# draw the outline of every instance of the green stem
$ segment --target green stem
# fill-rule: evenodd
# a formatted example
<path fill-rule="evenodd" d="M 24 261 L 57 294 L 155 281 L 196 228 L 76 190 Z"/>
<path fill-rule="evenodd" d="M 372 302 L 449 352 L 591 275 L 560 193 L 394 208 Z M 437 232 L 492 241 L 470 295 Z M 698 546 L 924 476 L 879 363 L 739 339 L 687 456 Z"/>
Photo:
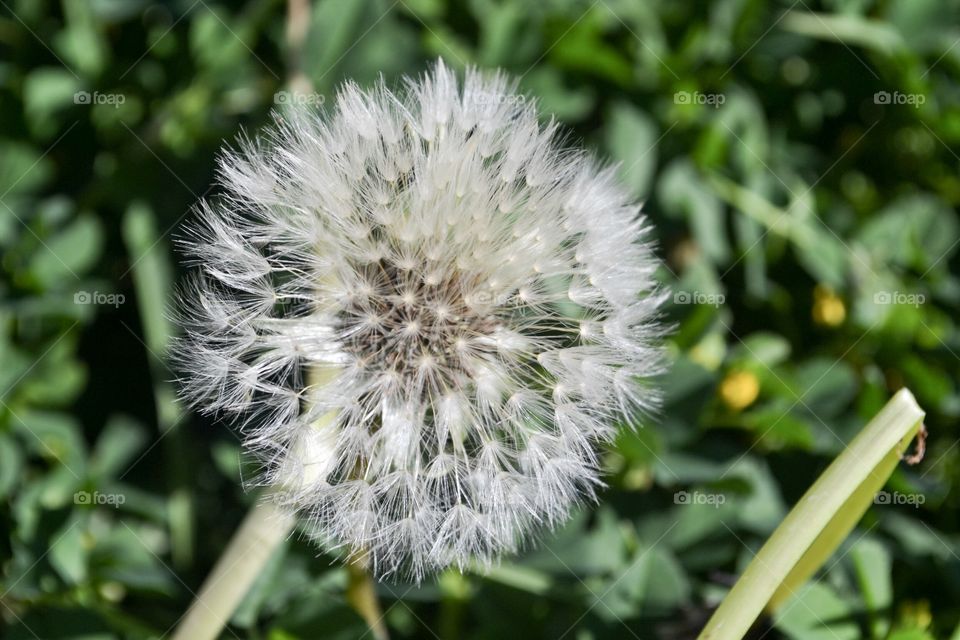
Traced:
<path fill-rule="evenodd" d="M 257 503 L 249 513 L 193 602 L 172 640 L 214 640 L 222 630 L 274 551 L 292 530 L 295 524 L 295 515 L 267 500 Z M 367 623 L 375 640 L 389 640 L 376 591 L 376 583 L 362 562 L 352 562 L 347 564 L 348 580 L 345 596 L 347 601 Z M 303 71 L 303 49 L 312 10 L 310 0 L 288 0 L 286 37 L 289 50 L 290 74 L 289 87 L 298 94 L 313 91 L 311 81 Z M 314 368 L 310 373 L 310 386 L 322 386 L 336 379 L 336 368 L 328 366 Z M 320 461 L 307 459 L 303 474 L 320 473 L 326 466 Z M 322 417 L 311 426 L 318 431 L 329 428 L 335 416 L 331 413 Z"/>
<path fill-rule="evenodd" d="M 141 202 L 134 202 L 126 211 L 123 221 L 123 232 L 131 263 L 130 269 L 134 281 L 144 344 L 147 354 L 152 379 L 157 421 L 165 449 L 165 458 L 171 485 L 168 503 L 172 562 L 177 569 L 188 567 L 193 563 L 194 513 L 186 440 L 180 424 L 184 414 L 169 379 L 172 373 L 161 358 L 168 350 L 175 329 L 165 312 L 162 301 L 169 300 L 173 288 L 171 271 L 163 241 L 158 232 L 154 213 L 150 207 Z"/>
<path fill-rule="evenodd" d="M 296 517 L 288 510 L 279 507 L 269 498 L 259 500 L 248 514 L 198 593 L 173 636 L 173 640 L 213 640 L 217 638 L 277 547 L 284 541 L 293 528 Z"/>
<path fill-rule="evenodd" d="M 221 631 L 275 550 L 293 529 L 296 519 L 290 509 L 280 508 L 268 497 L 256 503 L 231 541 L 189 609 L 173 640 L 213 640 Z M 389 640 L 378 600 L 375 582 L 362 561 L 358 560 L 347 564 L 348 582 L 345 597 L 348 602 L 368 624 L 375 640 Z M 310 450 L 309 439 L 302 440 L 303 451 L 296 444 L 288 454 L 299 460 L 302 466 L 288 480 L 292 486 L 298 486 L 316 474 L 326 473 L 327 460 L 323 457 L 332 455 L 331 451 Z M 331 367 L 316 367 L 310 373 L 311 386 L 322 386 L 334 380 L 336 371 Z M 310 428 L 319 431 L 333 428 L 334 413 L 328 413 L 314 422 Z"/>
<path fill-rule="evenodd" d="M 921 427 L 924 414 L 909 391 L 902 388 L 867 425 L 809 489 L 761 549 L 723 601 L 699 636 L 699 640 L 740 640 L 763 611 L 777 609 L 803 585 L 843 541 L 871 504 L 876 493 L 887 481 L 910 442 Z"/>
<path fill-rule="evenodd" d="M 376 592 L 376 583 L 362 561 L 356 561 L 347 563 L 348 583 L 345 595 L 347 601 L 359 614 L 366 622 L 375 640 L 388 640 L 389 636 Z"/>

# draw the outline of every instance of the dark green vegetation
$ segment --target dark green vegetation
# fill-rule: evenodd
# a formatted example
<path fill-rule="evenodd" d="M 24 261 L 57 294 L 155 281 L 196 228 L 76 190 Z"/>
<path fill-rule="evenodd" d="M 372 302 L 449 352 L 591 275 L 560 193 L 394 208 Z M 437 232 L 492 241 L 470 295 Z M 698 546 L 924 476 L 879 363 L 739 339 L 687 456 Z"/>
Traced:
<path fill-rule="evenodd" d="M 960 2 L 953 0 L 714 1 L 554 0 L 315 0 L 301 55 L 292 54 L 281 0 L 151 2 L 131 0 L 3 0 L 0 4 L 0 521 L 0 618 L 8 638 L 159 638 L 177 621 L 246 509 L 237 439 L 227 426 L 185 414 L 173 400 L 172 374 L 160 357 L 171 331 L 162 310 L 181 269 L 169 235 L 212 183 L 215 154 L 223 142 L 265 123 L 297 67 L 314 83 L 317 102 L 330 98 L 339 81 L 422 71 L 438 55 L 454 66 L 504 67 L 586 144 L 614 158 L 656 225 L 665 261 L 661 279 L 677 293 L 666 312 L 677 325 L 663 414 L 624 436 L 606 457 L 610 481 L 599 506 L 488 576 L 449 574 L 419 588 L 384 585 L 382 595 L 394 638 L 692 638 L 735 575 L 807 486 L 896 388 L 907 384 L 928 412 L 927 458 L 917 467 L 901 467 L 851 538 L 764 637 L 809 640 L 960 638 L 960 445 L 958 243 L 960 239 Z M 362 636 L 363 624 L 342 599 L 346 573 L 334 559 L 294 541 L 265 573 L 223 637 L 348 639 Z"/>

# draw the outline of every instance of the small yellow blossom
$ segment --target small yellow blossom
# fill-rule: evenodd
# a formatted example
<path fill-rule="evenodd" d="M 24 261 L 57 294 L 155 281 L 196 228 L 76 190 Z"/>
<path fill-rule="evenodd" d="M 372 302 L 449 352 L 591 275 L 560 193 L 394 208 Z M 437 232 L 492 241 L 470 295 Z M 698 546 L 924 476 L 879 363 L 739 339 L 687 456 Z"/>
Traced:
<path fill-rule="evenodd" d="M 818 324 L 829 327 L 835 327 L 841 325 L 844 321 L 846 317 L 846 308 L 842 299 L 830 288 L 819 284 L 814 291 L 814 302 L 812 312 L 813 320 Z"/>
<path fill-rule="evenodd" d="M 719 391 L 722 401 L 732 410 L 739 411 L 751 405 L 757 398 L 759 394 L 759 381 L 753 373 L 745 371 L 739 371 L 728 374 L 721 383 Z"/>
<path fill-rule="evenodd" d="M 901 625 L 909 628 L 913 628 L 923 630 L 928 628 L 932 622 L 932 616 L 929 602 L 925 600 L 919 601 L 907 601 L 901 605 L 900 610 Z"/>

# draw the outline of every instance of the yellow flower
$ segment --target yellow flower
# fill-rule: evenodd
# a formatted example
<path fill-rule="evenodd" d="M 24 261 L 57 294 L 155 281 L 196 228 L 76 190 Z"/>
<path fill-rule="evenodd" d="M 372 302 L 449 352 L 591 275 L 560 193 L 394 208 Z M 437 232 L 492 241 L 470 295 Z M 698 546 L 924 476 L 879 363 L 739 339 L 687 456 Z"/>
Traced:
<path fill-rule="evenodd" d="M 812 312 L 813 320 L 818 324 L 829 327 L 835 327 L 840 325 L 844 322 L 846 315 L 846 308 L 842 299 L 829 287 L 822 285 L 818 285 L 814 290 L 814 302 Z"/>
<path fill-rule="evenodd" d="M 759 383 L 757 378 L 753 373 L 745 371 L 739 371 L 728 374 L 721 383 L 719 391 L 722 401 L 732 410 L 739 411 L 751 405 L 757 398 L 759 394 Z"/>
<path fill-rule="evenodd" d="M 902 604 L 900 608 L 901 625 L 908 628 L 925 629 L 929 627 L 932 621 L 932 617 L 929 602 L 925 600 L 919 601 L 907 601 Z"/>

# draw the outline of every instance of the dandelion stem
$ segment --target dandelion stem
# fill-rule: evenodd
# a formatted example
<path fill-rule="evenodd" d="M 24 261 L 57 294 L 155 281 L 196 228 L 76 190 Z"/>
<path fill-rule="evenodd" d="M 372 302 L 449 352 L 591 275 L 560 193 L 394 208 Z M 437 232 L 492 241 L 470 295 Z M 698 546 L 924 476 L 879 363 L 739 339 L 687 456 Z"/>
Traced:
<path fill-rule="evenodd" d="M 172 640 L 214 640 L 225 626 L 272 554 L 293 529 L 296 519 L 293 511 L 279 507 L 268 497 L 257 502 L 248 514 L 187 611 Z M 302 94 L 312 92 L 312 82 L 303 70 L 303 50 L 311 14 L 311 0 L 288 0 L 286 31 L 290 77 L 288 83 L 292 92 Z M 347 601 L 367 623 L 376 640 L 389 640 L 376 591 L 376 583 L 363 562 L 354 562 L 347 565 L 348 583 L 345 595 Z M 324 385 L 336 377 L 332 367 L 319 367 L 310 372 L 311 385 Z M 333 420 L 334 414 L 329 414 L 319 419 L 313 426 L 318 430 L 328 427 Z"/>
<path fill-rule="evenodd" d="M 312 83 L 305 73 L 303 67 L 304 56 L 303 52 L 311 17 L 311 8 L 309 0 L 288 0 L 287 7 L 286 36 L 288 51 L 289 86 L 294 93 L 309 93 L 312 89 Z"/>
<path fill-rule="evenodd" d="M 785 601 L 792 597 L 844 540 L 871 504 L 877 491 L 881 489 L 901 459 L 908 445 L 921 428 L 924 415 L 910 391 L 902 388 L 867 425 L 817 480 L 791 511 L 754 558 L 733 588 L 727 595 L 700 635 L 698 640 L 741 640 L 764 609 L 775 612 Z"/>
<path fill-rule="evenodd" d="M 155 216 L 151 208 L 142 203 L 133 203 L 125 213 L 123 221 L 123 235 L 129 253 L 143 335 L 143 342 L 149 357 L 158 428 L 162 434 L 171 490 L 168 502 L 171 558 L 174 567 L 179 570 L 192 564 L 194 551 L 195 513 L 187 456 L 188 446 L 181 424 L 185 411 L 176 401 L 176 394 L 168 379 L 169 371 L 159 355 L 168 351 L 175 330 L 165 313 L 161 301 L 166 299 L 173 288 L 170 267 L 162 252 L 154 250 L 163 240 L 158 231 Z"/>
<path fill-rule="evenodd" d="M 217 638 L 239 604 L 273 553 L 292 531 L 295 521 L 294 515 L 287 510 L 279 507 L 270 499 L 264 498 L 257 502 L 247 515 L 198 593 L 173 636 L 173 640 L 213 640 Z"/>
<path fill-rule="evenodd" d="M 269 499 L 262 499 L 252 508 L 208 577 L 173 635 L 172 640 L 214 640 L 221 632 L 271 556 L 293 529 L 296 517 L 286 510 L 278 507 Z M 347 601 L 366 622 L 375 640 L 388 640 L 389 636 L 378 600 L 375 581 L 361 561 L 347 563 L 348 583 L 345 595 Z"/>
<path fill-rule="evenodd" d="M 359 614 L 366 622 L 375 640 L 389 640 L 389 635 L 383 620 L 384 616 L 380 607 L 376 591 L 376 583 L 363 562 L 359 560 L 347 564 L 348 578 L 348 583 L 345 595 L 347 601 Z"/>

